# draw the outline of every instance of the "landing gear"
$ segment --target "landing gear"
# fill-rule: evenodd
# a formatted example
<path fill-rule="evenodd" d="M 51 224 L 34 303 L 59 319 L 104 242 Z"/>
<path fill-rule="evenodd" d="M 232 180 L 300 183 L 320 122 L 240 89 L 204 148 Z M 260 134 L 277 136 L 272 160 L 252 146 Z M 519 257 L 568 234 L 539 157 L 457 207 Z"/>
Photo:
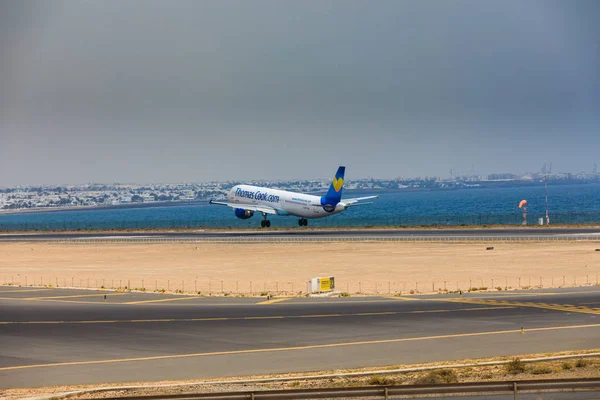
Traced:
<path fill-rule="evenodd" d="M 271 224 L 269 220 L 267 219 L 267 215 L 265 214 L 263 214 L 264 219 L 261 222 L 261 227 L 263 228 L 267 227 L 267 228 L 271 226 Z"/>
<path fill-rule="evenodd" d="M 303 218 L 300 218 L 298 222 L 299 226 L 307 226 L 308 224 L 308 223 L 307 219 Z"/>

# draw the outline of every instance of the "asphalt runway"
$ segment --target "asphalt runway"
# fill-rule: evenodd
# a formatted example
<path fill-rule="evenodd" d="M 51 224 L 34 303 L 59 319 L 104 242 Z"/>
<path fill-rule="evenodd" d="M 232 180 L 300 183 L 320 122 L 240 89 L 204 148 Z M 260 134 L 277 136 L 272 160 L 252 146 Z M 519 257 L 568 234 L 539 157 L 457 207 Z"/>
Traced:
<path fill-rule="evenodd" d="M 314 229 L 301 228 L 286 230 L 252 230 L 218 231 L 154 232 L 109 232 L 49 233 L 0 234 L 0 241 L 42 241 L 84 239 L 120 238 L 177 239 L 192 239 L 261 238 L 268 239 L 287 238 L 365 238 L 426 238 L 471 237 L 492 238 L 499 237 L 516 238 L 547 237 L 568 238 L 591 236 L 600 237 L 600 228 L 526 228 L 513 227 L 507 228 L 472 229 L 468 228 L 462 229 Z"/>
<path fill-rule="evenodd" d="M 274 299 L 269 301 L 263 298 L 219 298 L 59 289 L 0 287 L 0 388 L 6 388 L 74 384 L 193 379 L 378 366 L 568 350 L 600 348 L 600 287 L 574 289 L 466 294 L 461 298 L 456 295 L 403 297 Z"/>

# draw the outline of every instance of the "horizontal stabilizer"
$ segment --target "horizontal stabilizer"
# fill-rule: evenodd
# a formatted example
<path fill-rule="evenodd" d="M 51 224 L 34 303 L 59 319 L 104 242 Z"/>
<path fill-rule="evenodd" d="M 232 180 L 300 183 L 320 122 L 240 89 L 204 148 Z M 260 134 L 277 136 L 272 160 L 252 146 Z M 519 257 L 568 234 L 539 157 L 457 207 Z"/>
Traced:
<path fill-rule="evenodd" d="M 366 200 L 374 199 L 380 197 L 377 195 L 373 195 L 375 196 L 368 196 L 364 197 L 347 199 L 344 199 L 341 201 L 347 205 L 348 205 L 360 202 Z"/>
<path fill-rule="evenodd" d="M 346 208 L 351 207 L 366 205 L 374 204 L 374 202 L 359 202 L 355 203 L 345 204 L 345 206 Z M 342 203 L 344 203 L 343 201 Z"/>

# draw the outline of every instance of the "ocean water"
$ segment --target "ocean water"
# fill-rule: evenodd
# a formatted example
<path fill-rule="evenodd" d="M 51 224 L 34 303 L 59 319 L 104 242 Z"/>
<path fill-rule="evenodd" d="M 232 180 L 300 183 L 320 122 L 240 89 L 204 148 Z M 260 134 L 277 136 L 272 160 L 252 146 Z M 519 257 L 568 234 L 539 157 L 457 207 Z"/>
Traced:
<path fill-rule="evenodd" d="M 545 203 L 544 188 L 540 186 L 482 189 L 478 188 L 451 190 L 383 192 L 374 204 L 350 209 L 341 214 L 321 219 L 309 221 L 309 226 L 363 226 L 378 225 L 401 226 L 428 225 L 517 224 L 522 223 L 522 215 L 517 204 L 523 199 L 528 200 L 528 224 L 535 224 L 538 218 L 545 216 Z M 262 216 L 258 215 L 246 220 L 237 219 L 229 207 L 213 206 L 207 204 L 200 204 L 162 207 L 42 212 L 33 212 L 13 214 L 0 214 L 0 230 L 36 229 L 40 230 L 150 228 L 210 227 L 258 227 Z M 577 185 L 549 185 L 548 193 L 549 211 L 551 223 L 585 223 L 600 222 L 600 184 L 581 184 Z M 297 227 L 297 218 L 271 216 L 272 226 Z M 346 191 L 344 197 L 357 197 L 376 193 L 354 193 Z"/>

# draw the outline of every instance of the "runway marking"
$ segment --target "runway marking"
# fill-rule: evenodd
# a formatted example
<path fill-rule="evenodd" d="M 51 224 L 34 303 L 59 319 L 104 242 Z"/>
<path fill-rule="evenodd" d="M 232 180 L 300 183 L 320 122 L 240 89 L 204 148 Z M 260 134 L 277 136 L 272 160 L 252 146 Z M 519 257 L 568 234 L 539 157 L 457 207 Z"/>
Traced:
<path fill-rule="evenodd" d="M 92 301 L 74 300 L 67 300 L 53 299 L 49 299 L 47 300 L 38 300 L 36 301 L 49 302 L 56 302 L 67 303 L 86 304 L 103 305 L 110 304 L 112 305 L 119 304 L 121 303 L 106 303 L 100 300 L 96 301 Z"/>
<path fill-rule="evenodd" d="M 383 296 L 384 298 L 389 299 L 395 300 L 412 301 L 417 301 L 424 300 L 419 298 L 414 298 L 398 296 Z"/>
<path fill-rule="evenodd" d="M 313 301 L 309 300 L 303 301 L 293 301 L 297 298 L 285 298 L 286 304 L 293 305 L 336 304 L 388 303 L 393 300 L 414 301 L 433 301 L 452 302 L 457 301 L 466 303 L 469 300 L 485 300 L 502 302 L 506 300 L 493 300 L 494 295 L 486 296 L 482 292 L 480 296 L 474 296 L 470 295 L 466 298 L 461 299 L 453 298 L 441 298 L 427 297 L 421 298 L 397 296 L 387 296 L 379 297 L 379 300 L 345 300 Z M 131 294 L 120 292 L 121 293 L 99 291 L 97 294 L 62 296 L 44 296 L 28 298 L 8 297 L 0 297 L 0 300 L 31 301 L 48 301 L 100 305 L 105 303 L 100 301 L 88 301 L 62 300 L 67 298 L 88 297 L 102 296 L 104 293 L 110 296 Z M 114 302 L 109 304 L 118 305 L 153 304 L 157 306 L 163 305 L 168 306 L 164 302 L 204 298 L 195 296 L 180 297 L 161 299 L 124 302 Z M 205 306 L 253 306 L 263 304 L 271 304 L 266 302 L 252 303 L 203 303 L 185 304 L 181 305 L 198 307 Z M 592 292 L 575 292 L 526 294 L 520 293 L 493 293 L 507 296 L 531 296 L 548 295 L 571 294 L 600 293 L 596 291 Z M 19 290 L 0 292 L 0 293 L 34 291 L 45 291 L 53 289 L 26 289 L 24 290 Z M 274 299 L 270 302 L 277 302 L 284 301 L 284 299 Z M 600 302 L 595 303 L 582 303 L 587 305 L 600 304 Z M 563 304 L 557 306 L 565 306 L 574 307 L 576 306 Z"/>
<path fill-rule="evenodd" d="M 49 289 L 26 289 L 24 290 L 10 290 L 0 291 L 0 293 L 14 293 L 27 292 L 46 291 L 51 290 Z"/>
<path fill-rule="evenodd" d="M 132 305 L 141 304 L 156 303 L 174 301 L 188 300 L 197 299 L 195 300 L 201 299 L 201 297 L 195 296 L 191 296 L 187 297 L 167 298 L 166 299 L 144 300 L 140 301 L 126 302 L 120 304 Z"/>
<path fill-rule="evenodd" d="M 372 312 L 345 314 L 322 314 L 281 316 L 254 316 L 232 317 L 207 317 L 203 318 L 161 319 L 114 320 L 91 320 L 69 321 L 0 321 L 0 325 L 22 325 L 45 324 L 90 324 L 113 323 L 149 323 L 172 322 L 196 322 L 219 321 L 259 320 L 276 319 L 322 318 L 348 317 L 361 316 L 394 315 L 410 314 L 435 313 L 473 311 L 504 309 L 511 309 L 516 307 L 510 306 L 496 306 L 492 307 L 479 307 L 455 309 L 424 310 L 377 312 Z"/>
<path fill-rule="evenodd" d="M 485 297 L 486 293 L 487 294 L 491 295 L 486 297 L 489 297 L 498 295 L 511 296 L 545 296 L 558 295 L 577 294 L 598 293 L 598 291 L 574 292 L 548 292 L 526 293 L 519 292 L 503 291 L 497 291 L 495 292 L 470 292 L 470 294 L 474 293 L 478 293 Z"/>
<path fill-rule="evenodd" d="M 484 307 L 468 309 L 460 309 L 454 310 L 450 309 L 446 310 L 426 310 L 412 311 L 409 313 L 428 313 L 443 312 L 464 311 L 486 310 L 508 309 L 517 308 L 513 306 L 509 306 L 497 305 L 499 306 L 488 307 Z"/>
<path fill-rule="evenodd" d="M 108 304 L 101 301 L 94 301 L 96 302 L 88 301 L 67 300 L 53 299 L 32 299 L 24 298 L 4 297 L 0 297 L 0 300 L 5 300 L 24 301 L 28 301 L 51 302 L 59 302 L 68 303 L 87 304 L 104 305 Z M 124 304 L 122 303 L 107 303 L 112 305 L 119 304 Z"/>
<path fill-rule="evenodd" d="M 568 292 L 551 292 L 529 293 L 514 293 L 509 291 L 499 292 L 470 292 L 464 291 L 462 296 L 467 296 L 463 299 L 492 299 L 496 297 L 526 297 L 549 296 L 571 295 L 582 294 L 580 295 L 589 294 L 596 294 L 600 293 L 600 291 L 590 291 Z M 457 298 L 436 298 L 430 297 L 424 299 L 431 300 L 453 300 Z"/>
<path fill-rule="evenodd" d="M 331 301 L 314 301 L 308 300 L 300 302 L 299 301 L 289 302 L 285 304 L 340 304 L 363 303 L 389 302 L 389 300 L 404 300 L 408 301 L 412 300 L 421 301 L 450 301 L 457 298 L 429 297 L 411 297 L 387 295 L 380 295 L 378 300 L 338 300 L 338 301 L 331 299 Z M 562 295 L 581 294 L 600 293 L 600 291 L 581 291 L 577 292 L 552 292 L 530 293 L 498 292 L 464 292 L 464 296 L 468 296 L 467 299 L 493 299 L 496 295 L 500 295 L 508 297 L 528 297 L 543 296 Z"/>
<path fill-rule="evenodd" d="M 256 303 L 257 305 L 261 305 L 272 304 L 281 302 L 292 299 L 290 298 L 280 298 L 276 299 L 273 299 Z"/>
<path fill-rule="evenodd" d="M 232 306 L 241 307 L 254 307 L 258 304 L 254 303 L 212 303 L 198 302 L 200 303 L 188 304 L 190 303 L 182 304 L 178 304 L 178 307 L 188 306 L 191 307 L 228 307 Z M 153 303 L 152 305 L 157 307 L 162 306 L 169 306 L 169 304 Z M 115 304 L 119 304 L 123 305 L 123 304 L 127 305 L 127 303 L 112 303 Z"/>
<path fill-rule="evenodd" d="M 321 301 L 313 301 L 308 299 L 305 301 L 297 301 L 287 302 L 286 305 L 304 305 L 327 304 L 335 305 L 348 304 L 365 304 L 370 303 L 390 303 L 392 299 L 397 299 L 398 301 L 399 297 L 384 297 L 380 300 L 343 300 Z M 432 300 L 430 299 L 419 299 L 405 298 L 412 300 Z"/>
<path fill-rule="evenodd" d="M 583 306 L 577 306 L 569 304 L 556 304 L 529 302 L 503 301 L 491 300 L 461 299 L 453 299 L 445 301 L 467 304 L 494 305 L 503 305 L 524 307 L 528 307 L 561 311 L 600 315 L 600 310 Z"/>
<path fill-rule="evenodd" d="M 521 329 L 513 329 L 509 330 L 480 332 L 414 337 L 376 340 L 368 341 L 347 342 L 288 347 L 238 350 L 198 353 L 178 354 L 130 358 L 97 360 L 89 361 L 76 361 L 14 366 L 6 367 L 0 367 L 0 371 L 7 371 L 48 367 L 60 367 L 82 365 L 90 365 L 162 360 L 213 356 L 248 354 L 276 352 L 296 351 L 331 348 L 384 344 L 444 339 L 511 334 L 521 334 Z M 599 328 L 600 324 L 590 324 L 588 325 L 574 325 L 534 328 L 530 328 L 526 330 L 527 333 L 573 329 Z"/>
<path fill-rule="evenodd" d="M 94 294 L 72 295 L 62 296 L 42 297 L 38 297 L 24 298 L 21 300 L 29 300 L 33 301 L 38 300 L 46 300 L 63 299 L 68 298 L 91 297 L 96 297 L 103 298 L 104 295 L 107 295 L 108 292 L 98 292 Z M 110 292 L 110 297 L 111 296 L 115 296 L 127 294 L 125 293 L 114 293 Z"/>
<path fill-rule="evenodd" d="M 87 301 L 65 300 L 53 299 L 43 300 L 35 299 L 37 300 L 32 300 L 24 298 L 10 297 L 0 297 L 0 300 L 30 301 L 51 302 L 57 302 L 74 303 L 85 304 L 104 305 L 108 304 L 113 305 L 124 305 L 135 304 L 135 302 L 125 303 L 127 302 L 121 302 L 105 303 L 101 301 Z M 184 304 L 187 306 L 209 306 L 213 307 L 222 306 L 255 306 L 255 303 L 200 303 L 196 304 Z M 107 298 L 115 294 L 111 292 L 111 295 L 107 295 Z M 153 304 L 156 306 L 164 305 L 159 303 L 160 304 Z M 118 293 L 124 295 L 129 293 Z M 199 297 L 189 297 L 198 299 Z M 162 299 L 160 301 L 166 301 L 168 300 Z M 179 298 L 174 299 L 179 301 Z"/>

